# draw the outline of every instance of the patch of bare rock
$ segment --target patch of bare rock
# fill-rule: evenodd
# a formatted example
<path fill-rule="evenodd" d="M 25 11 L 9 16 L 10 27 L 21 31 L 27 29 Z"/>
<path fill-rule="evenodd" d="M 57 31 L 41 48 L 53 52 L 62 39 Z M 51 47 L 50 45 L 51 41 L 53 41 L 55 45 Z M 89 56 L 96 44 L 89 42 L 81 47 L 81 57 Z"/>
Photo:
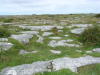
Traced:
<path fill-rule="evenodd" d="M 48 61 L 42 61 L 34 62 L 31 64 L 25 64 L 13 67 L 6 68 L 1 71 L 0 74 L 1 75 L 15 75 L 16 72 L 16 75 L 34 75 L 39 72 L 54 71 L 60 70 L 63 69 L 69 69 L 73 72 L 77 72 L 77 68 L 83 66 L 87 65 L 92 64 L 100 63 L 100 58 L 99 57 L 85 56 L 84 57 L 74 58 L 65 57 L 52 60 Z"/>

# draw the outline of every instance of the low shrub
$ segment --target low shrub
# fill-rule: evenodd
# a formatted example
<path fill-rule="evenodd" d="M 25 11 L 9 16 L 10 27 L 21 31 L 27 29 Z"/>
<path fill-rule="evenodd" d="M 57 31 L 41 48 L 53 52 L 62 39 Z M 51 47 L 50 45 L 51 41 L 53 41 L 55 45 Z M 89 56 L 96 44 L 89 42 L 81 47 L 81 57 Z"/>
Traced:
<path fill-rule="evenodd" d="M 9 37 L 11 35 L 10 31 L 6 28 L 2 26 L 0 26 L 0 38 L 5 37 Z"/>
<path fill-rule="evenodd" d="M 83 44 L 96 45 L 100 45 L 100 27 L 96 25 L 93 26 L 89 27 L 83 32 L 83 33 L 79 35 L 79 41 L 83 43 Z"/>
<path fill-rule="evenodd" d="M 95 17 L 100 18 L 100 14 L 96 14 Z"/>

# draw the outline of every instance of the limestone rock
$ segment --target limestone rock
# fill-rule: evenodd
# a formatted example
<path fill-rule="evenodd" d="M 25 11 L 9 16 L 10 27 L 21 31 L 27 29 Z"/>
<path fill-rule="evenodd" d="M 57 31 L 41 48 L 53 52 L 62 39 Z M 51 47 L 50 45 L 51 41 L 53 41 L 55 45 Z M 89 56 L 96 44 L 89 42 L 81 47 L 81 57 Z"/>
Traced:
<path fill-rule="evenodd" d="M 48 36 L 54 34 L 51 32 L 45 32 L 44 31 L 43 36 Z"/>
<path fill-rule="evenodd" d="M 49 42 L 48 46 L 55 47 L 59 46 L 63 46 L 74 47 L 79 47 L 81 45 L 75 44 L 70 44 L 66 42 L 70 42 L 72 40 L 61 40 L 59 41 L 53 40 Z"/>
<path fill-rule="evenodd" d="M 55 54 L 61 54 L 61 51 L 57 50 L 51 50 L 49 51 Z"/>
<path fill-rule="evenodd" d="M 82 34 L 80 33 L 84 32 L 85 28 L 76 28 L 72 30 L 71 29 L 71 33 L 78 34 Z"/>
<path fill-rule="evenodd" d="M 100 52 L 100 48 L 96 48 L 92 50 L 94 51 L 92 52 Z"/>
<path fill-rule="evenodd" d="M 69 69 L 73 72 L 77 72 L 77 68 L 83 66 L 87 65 L 92 64 L 100 63 L 100 58 L 99 57 L 85 56 L 86 57 L 73 58 L 65 57 L 52 60 L 48 61 L 42 61 L 34 62 L 31 64 L 25 64 L 13 67 L 6 68 L 1 71 L 0 75 L 6 75 L 10 74 L 11 75 L 15 72 L 16 72 L 16 75 L 35 75 L 37 73 L 42 72 L 46 72 L 50 70 L 51 68 L 53 72 L 54 71 L 55 71 L 63 69 Z M 13 71 L 12 73 L 10 72 Z"/>
<path fill-rule="evenodd" d="M 0 38 L 0 41 L 4 42 L 5 40 L 7 43 L 8 39 L 8 38 Z"/>
<path fill-rule="evenodd" d="M 30 41 L 29 40 L 34 36 L 30 34 L 21 34 L 17 35 L 11 35 L 11 38 L 13 38 L 25 44 L 26 44 Z"/>
<path fill-rule="evenodd" d="M 5 50 L 5 51 L 9 49 L 13 46 L 13 44 L 6 42 L 0 42 L 0 52 L 1 50 Z"/>
<path fill-rule="evenodd" d="M 24 54 L 35 53 L 37 53 L 37 51 L 33 51 L 29 52 L 25 50 L 20 50 L 19 54 L 23 55 Z"/>

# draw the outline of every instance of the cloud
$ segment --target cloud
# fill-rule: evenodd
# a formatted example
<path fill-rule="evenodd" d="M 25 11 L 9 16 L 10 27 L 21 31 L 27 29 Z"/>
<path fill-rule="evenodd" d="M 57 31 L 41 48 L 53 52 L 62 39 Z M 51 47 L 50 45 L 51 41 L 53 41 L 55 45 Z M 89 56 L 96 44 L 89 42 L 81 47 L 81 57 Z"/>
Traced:
<path fill-rule="evenodd" d="M 4 0 L 0 1 L 0 14 L 3 14 L 4 11 L 6 15 L 6 13 L 17 14 L 51 14 L 55 13 L 53 14 L 57 13 L 55 14 L 59 13 L 57 14 L 61 13 L 59 14 L 66 13 L 90 13 L 88 12 L 92 13 L 96 13 L 100 12 L 99 3 L 100 5 L 100 0 Z"/>

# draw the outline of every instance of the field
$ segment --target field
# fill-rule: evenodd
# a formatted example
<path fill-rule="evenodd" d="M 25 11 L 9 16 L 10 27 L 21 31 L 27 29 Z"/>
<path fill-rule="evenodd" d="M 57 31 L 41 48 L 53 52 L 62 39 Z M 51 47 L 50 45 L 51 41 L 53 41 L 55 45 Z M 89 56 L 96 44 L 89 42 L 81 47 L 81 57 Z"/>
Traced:
<path fill-rule="evenodd" d="M 67 15 L 28 15 L 4 16 L 0 16 L 0 35 L 3 35 L 1 36 L 0 37 L 0 70 L 2 74 L 2 70 L 8 67 L 13 67 L 24 64 L 31 64 L 35 62 L 42 61 L 46 61 L 53 60 L 59 58 L 67 57 L 72 58 L 78 58 L 82 57 L 89 56 L 100 59 L 100 53 L 100 52 L 95 52 L 94 53 L 93 49 L 100 48 L 100 46 L 98 45 L 93 46 L 92 44 L 87 44 L 85 45 L 78 40 L 80 32 L 82 32 L 81 30 L 77 32 L 77 30 L 74 32 L 73 33 L 74 29 L 83 28 L 85 28 L 91 25 L 100 25 L 100 18 L 95 17 L 95 14 L 71 14 Z M 100 73 L 100 60 L 99 61 L 98 59 L 99 63 L 87 64 L 88 65 L 78 67 L 77 72 L 72 72 L 72 70 L 68 68 L 69 69 L 63 69 L 55 71 L 48 72 L 36 73 L 36 75 L 99 75 Z M 28 74 L 22 74 L 25 75 L 30 75 Z M 8 75 L 6 74 L 4 73 L 4 75 Z M 7 44 L 10 43 L 11 45 Z M 100 49 L 98 50 L 100 51 Z"/>

